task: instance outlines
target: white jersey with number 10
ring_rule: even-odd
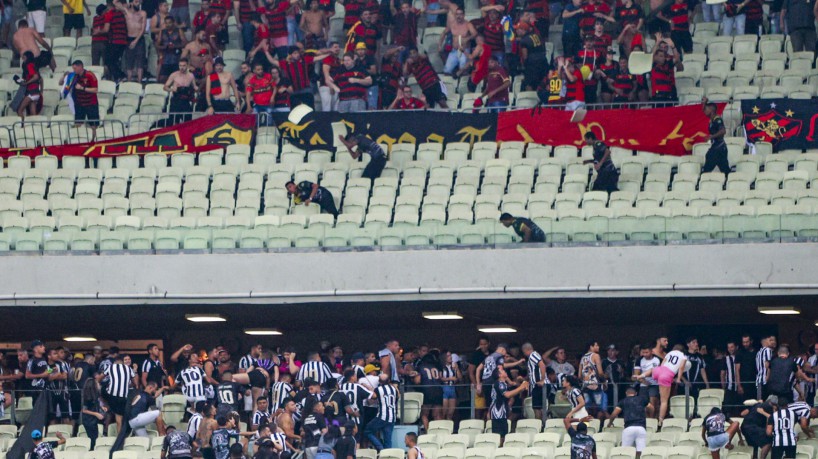
[[[686,359],[686,356],[680,351],[675,350],[668,353],[665,358],[663,365],[664,366],[672,370],[676,375],[680,367]]]

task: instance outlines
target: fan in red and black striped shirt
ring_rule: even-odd
[[[426,102],[430,107],[434,108],[435,104],[439,104],[443,108],[448,108],[445,95],[442,92],[440,79],[435,71],[430,64],[427,57],[420,55],[416,49],[411,49],[408,58],[404,64],[404,76],[407,77],[411,74],[414,75],[426,98]]]
[[[366,5],[366,0],[344,0],[343,2],[345,12],[343,30],[347,31],[360,20],[361,14],[364,10]]]
[[[354,51],[356,45],[361,42],[365,44],[367,48],[367,55],[374,56],[377,52],[377,45],[382,36],[376,24],[372,23],[372,13],[368,10],[361,11],[361,20],[352,27],[347,36],[347,43],[345,48],[345,52],[349,52]]]
[[[80,123],[84,121],[92,130],[93,134],[92,141],[95,140],[96,128],[99,124],[100,117],[99,113],[98,92],[98,81],[96,76],[91,72],[85,69],[82,61],[76,60],[72,65],[75,75],[75,79],[72,91],[72,96],[74,101],[75,117],[75,122]]]
[[[271,1],[266,1],[264,7],[258,9],[258,13],[262,15],[270,31],[270,36],[275,47],[286,47],[288,34],[287,27],[287,12],[290,7],[290,2],[287,0],[281,0],[277,1],[273,0]]]
[[[33,116],[39,114],[41,105],[41,87],[42,81],[33,52],[29,51],[24,51],[24,60],[22,64],[22,79],[18,80],[21,86],[25,86],[25,96],[18,108],[17,113],[24,122],[26,114]]]

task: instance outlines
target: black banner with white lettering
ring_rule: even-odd
[[[275,123],[281,133],[283,138],[303,149],[320,149],[333,150],[334,141],[333,136],[349,133],[362,133],[369,136],[376,141],[390,146],[395,143],[414,143],[435,142],[439,143],[492,141],[496,140],[497,113],[480,114],[422,111],[393,111],[384,112],[339,113],[335,112],[313,112],[308,114],[297,124],[288,121],[286,113],[274,115]],[[334,132],[332,123],[338,123]]]
[[[742,101],[743,124],[748,141],[753,143],[762,141],[772,143],[774,151],[791,149],[800,150],[818,148],[818,98],[814,97],[810,100],[792,99],[759,99]]]

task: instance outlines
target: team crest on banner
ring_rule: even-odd
[[[743,123],[748,140],[752,142],[762,141],[771,143],[776,146],[779,142],[791,139],[799,135],[803,127],[803,123],[801,120],[792,118],[793,112],[787,109],[783,114],[778,112],[775,108],[774,102],[768,111],[762,113],[760,108],[757,106],[752,107],[752,113],[745,114],[743,118]]]
[[[253,133],[253,129],[243,128],[238,126],[229,121],[225,121],[219,125],[212,128],[204,132],[193,135],[193,141],[195,146],[217,145],[226,146],[238,144],[250,145]]]

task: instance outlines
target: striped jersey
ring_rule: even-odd
[[[796,364],[797,368],[803,370],[804,365],[805,363],[804,359],[800,356],[796,356],[792,359],[795,364]],[[796,372],[792,372],[790,375],[790,382],[793,386],[796,384],[797,380]]]
[[[736,356],[727,354],[724,360],[725,382],[725,390],[736,391],[737,389],[738,376],[736,370]]]
[[[270,413],[257,410],[253,413],[251,425],[259,426],[263,424],[266,424],[270,422]]]
[[[773,441],[772,445],[775,447],[785,447],[796,446],[796,435],[795,430],[796,420],[796,416],[794,412],[788,408],[784,408],[773,413],[767,423],[773,427]]]
[[[238,369],[247,371],[246,370],[251,367],[255,367],[257,364],[257,359],[248,354],[244,356],[239,360]]]
[[[759,386],[766,384],[767,369],[765,363],[770,361],[772,358],[772,348],[765,347],[760,349],[756,355],[756,384]]]
[[[316,381],[322,385],[332,377],[332,374],[329,367],[322,361],[312,361],[306,362],[300,368],[296,378],[298,381],[303,382],[307,379],[311,379]]]
[[[286,436],[283,432],[276,432],[272,434],[271,433],[271,438],[275,445],[276,444],[281,444],[283,448],[283,452],[289,452],[290,450],[288,446],[287,447]]]
[[[158,360],[154,361],[148,358],[143,363],[140,369],[141,374],[147,374],[147,381],[153,381],[157,383],[157,385],[161,386],[164,373],[161,361]]]
[[[445,379],[456,378],[457,376],[456,370],[451,366],[447,365],[442,368],[441,373],[441,379]],[[453,381],[445,381],[442,385],[452,386],[455,384]]]
[[[200,413],[194,413],[189,420],[187,432],[190,438],[195,438],[202,420],[203,418]]]
[[[789,404],[787,408],[795,414],[797,419],[810,419],[810,406],[806,402],[802,401],[798,401]]]
[[[576,408],[578,405],[579,401],[579,397],[583,396],[582,395],[582,392],[577,388],[572,388],[568,395],[568,399],[572,407],[572,408]]]
[[[377,418],[389,423],[395,423],[397,416],[397,391],[394,386],[388,384],[384,384],[379,386],[376,390],[377,397],[379,401],[377,414]]]
[[[272,400],[271,398],[273,412],[279,409],[283,409],[283,402],[288,398],[290,398],[293,391],[293,387],[289,383],[283,382],[277,382],[273,384],[272,393]]]
[[[198,366],[192,366],[194,367],[189,367],[183,370],[179,374],[179,379],[181,379],[183,383],[182,393],[188,398],[205,398],[204,383],[205,374],[202,368]]]
[[[540,372],[539,364],[542,360],[541,356],[537,351],[532,351],[528,358],[527,362],[528,374],[529,383],[533,386],[538,382],[545,380],[545,375]]]
[[[360,426],[362,413],[364,406],[364,401],[372,397],[372,392],[365,388],[361,385],[356,383],[345,383],[340,386],[340,390],[347,396],[351,405],[356,407],[359,414],[360,415],[356,417],[351,418]]]
[[[127,397],[133,379],[135,375],[131,367],[125,365],[120,363],[116,363],[111,365],[106,369],[105,374],[108,379],[108,385],[106,389],[107,393],[116,397]]]

